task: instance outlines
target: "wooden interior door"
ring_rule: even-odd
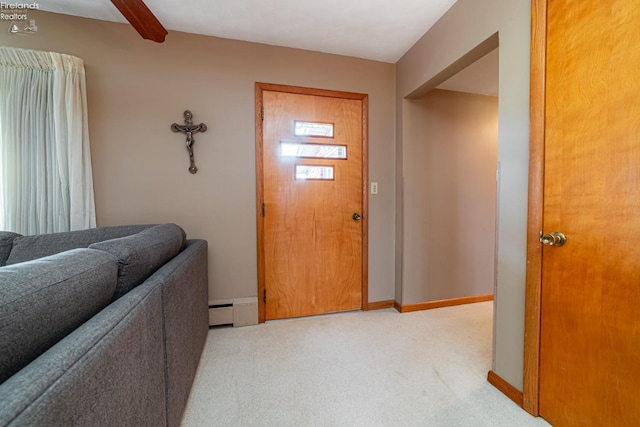
[[[264,320],[279,319],[361,309],[363,305],[363,237],[366,221],[363,185],[364,99],[360,96],[341,97],[341,93],[314,91],[310,93],[291,93],[285,88],[261,91],[262,139],[261,155],[262,171],[262,201],[259,225],[262,229],[261,250],[263,270],[263,288]]]
[[[545,139],[543,228],[545,233],[558,230],[566,235],[566,244],[560,247],[543,246],[542,271],[539,391],[540,415],[556,426],[630,426],[640,424],[640,179],[640,8],[634,0],[548,0],[547,5],[547,34]]]

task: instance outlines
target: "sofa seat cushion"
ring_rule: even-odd
[[[88,249],[76,249],[40,259],[0,268],[0,361],[0,383],[6,380],[108,305],[114,293],[117,279],[118,264],[115,257],[105,252]]]
[[[4,266],[8,258],[13,247],[13,242],[16,238],[22,236],[16,233],[4,231],[0,231],[0,266]]]
[[[182,228],[175,224],[162,224],[146,229],[134,235],[92,244],[90,248],[105,251],[117,257],[119,263],[117,284],[113,299],[117,299],[140,284],[159,268],[183,249],[186,239],[186,234]]]
[[[87,248],[93,243],[135,234],[154,225],[133,225],[101,227],[83,230],[17,237],[13,242],[13,246],[9,255],[6,261],[6,265],[18,263],[32,260],[77,248]]]

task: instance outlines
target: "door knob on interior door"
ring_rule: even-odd
[[[357,221],[361,219],[361,215],[359,213],[355,213],[352,215],[352,219]]]
[[[546,234],[540,233],[540,242],[548,246],[554,246],[559,247],[564,245],[567,241],[566,237],[562,232],[553,232]]]

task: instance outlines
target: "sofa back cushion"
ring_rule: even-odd
[[[175,224],[161,224],[142,231],[134,235],[91,244],[89,248],[102,250],[114,255],[118,260],[118,277],[116,289],[113,298],[115,300],[140,284],[159,268],[183,249],[186,239],[186,235],[183,229]]]
[[[14,239],[22,235],[12,232],[0,231],[0,266],[5,266],[6,262],[13,247],[13,243]]]
[[[77,249],[32,261],[0,268],[0,349],[0,384],[14,374],[109,304],[116,287],[118,265],[115,257],[105,252],[88,249]]]
[[[125,236],[131,235],[153,226],[148,224],[146,225],[135,225],[100,227],[91,229],[57,233],[46,234],[18,237],[13,240],[13,246],[9,255],[6,261],[7,265],[28,261],[77,248],[87,248],[93,243]]]

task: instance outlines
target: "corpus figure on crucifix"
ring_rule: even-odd
[[[182,132],[186,134],[186,146],[189,153],[190,162],[189,173],[195,174],[198,170],[195,165],[192,145],[195,141],[193,135],[198,132],[204,132],[207,130],[207,126],[203,122],[196,126],[192,122],[192,113],[188,110],[184,111],[185,125],[179,125],[176,123],[171,124],[171,130],[175,132]]]

